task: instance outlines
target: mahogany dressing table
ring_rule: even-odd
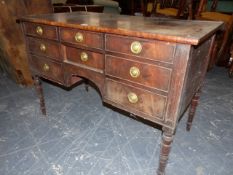
[[[205,75],[211,50],[213,46],[216,31],[222,26],[222,22],[202,21],[186,21],[170,19],[137,17],[133,16],[123,16],[119,15],[78,12],[76,13],[68,13],[37,15],[24,17],[20,18],[27,45],[27,50],[29,57],[29,65],[34,78],[36,89],[39,95],[42,113],[46,114],[44,99],[40,79],[42,77],[67,87],[71,86],[84,78],[89,80],[97,86],[104,102],[118,108],[145,119],[161,126],[163,131],[162,138],[160,157],[157,174],[164,175],[168,158],[176,127],[180,118],[190,105],[190,110],[187,125],[187,130],[190,130],[195,111],[198,101],[200,88]]]

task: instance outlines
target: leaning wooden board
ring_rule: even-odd
[[[21,26],[16,23],[16,19],[23,15],[35,14],[46,13],[52,12],[52,7],[49,0],[44,0],[1,0],[0,5],[0,37],[0,67],[3,71],[8,73],[17,83],[25,85],[30,85],[33,83],[29,69],[28,65],[28,61],[27,54],[25,50],[25,42],[23,36],[21,32]]]

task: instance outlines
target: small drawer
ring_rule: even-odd
[[[99,69],[103,71],[104,67],[104,58],[103,54],[98,53],[84,50],[83,49],[79,49],[70,47],[66,47],[66,50],[67,60],[70,61],[80,64],[81,64],[94,68]]]
[[[54,59],[61,60],[60,51],[60,47],[59,43],[51,41],[46,40],[46,41],[42,39],[38,39],[29,37],[27,38],[28,42],[28,47],[30,52],[37,55],[42,56],[46,56]]]
[[[61,41],[70,43],[82,46],[95,48],[99,49],[103,49],[103,34],[101,33],[90,32],[76,29],[64,28],[60,28],[60,33]]]
[[[116,35],[107,34],[106,37],[106,50],[109,51],[119,53],[123,53],[129,55],[141,57],[152,60],[167,62],[172,62],[174,56],[176,45],[173,43],[159,41],[142,39],[140,38],[128,37],[124,37]]]
[[[35,71],[46,78],[54,80],[61,82],[63,82],[63,77],[62,64],[60,63],[55,62],[45,58],[41,57],[33,56],[31,54],[30,65],[32,70]]]
[[[154,88],[165,91],[168,91],[169,86],[171,77],[171,69],[166,68],[154,65],[133,61],[122,58],[117,57],[108,55],[106,55],[105,64],[105,73],[108,75],[138,83],[144,86],[151,87],[149,88]]]
[[[166,105],[166,97],[152,93],[152,92],[147,91],[137,88],[124,84],[115,81],[110,79],[106,79],[105,82],[105,99],[106,99],[123,107],[121,108],[135,114],[143,113],[144,114],[150,118],[158,118],[163,119],[164,110]]]
[[[58,40],[57,27],[53,26],[43,25],[44,24],[29,23],[25,22],[24,25],[24,27],[26,35],[35,36],[48,39]]]

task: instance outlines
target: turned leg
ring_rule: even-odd
[[[233,61],[230,66],[229,72],[227,73],[229,73],[229,77],[232,78],[233,78]]]
[[[200,96],[200,89],[194,96],[192,99],[190,106],[188,119],[186,127],[187,132],[188,131],[190,131],[192,124],[193,119],[195,115],[196,109],[197,108]]]
[[[169,155],[171,149],[171,145],[174,137],[174,130],[172,130],[167,128],[163,128],[162,140],[161,147],[159,163],[159,166],[157,171],[157,175],[165,175],[165,170],[167,163]]]
[[[229,76],[231,78],[233,78],[233,44],[232,42],[231,49],[231,55],[229,63],[230,62]]]
[[[43,90],[41,84],[40,78],[38,76],[34,76],[34,82],[35,88],[40,100],[40,108],[43,115],[46,115],[46,111],[44,99]]]
[[[88,80],[86,80],[88,79],[84,80],[85,85],[85,89],[88,93],[89,89]]]

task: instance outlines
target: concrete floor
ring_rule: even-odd
[[[125,116],[102,105],[100,97],[96,91],[91,88],[89,92],[85,91],[84,85],[79,86],[70,91],[66,91],[60,88],[44,82],[43,84],[48,115],[48,118],[44,118],[39,111],[39,102],[33,88],[23,88],[18,86],[10,80],[5,75],[0,75],[0,175],[120,175],[154,175],[158,164],[158,159],[160,147],[161,131],[152,127]],[[167,175],[233,175],[233,79],[229,79],[227,75],[226,69],[218,68],[214,68],[207,76],[200,103],[196,115],[191,132],[189,133],[185,131],[186,113],[181,121],[176,134],[167,168]]]

